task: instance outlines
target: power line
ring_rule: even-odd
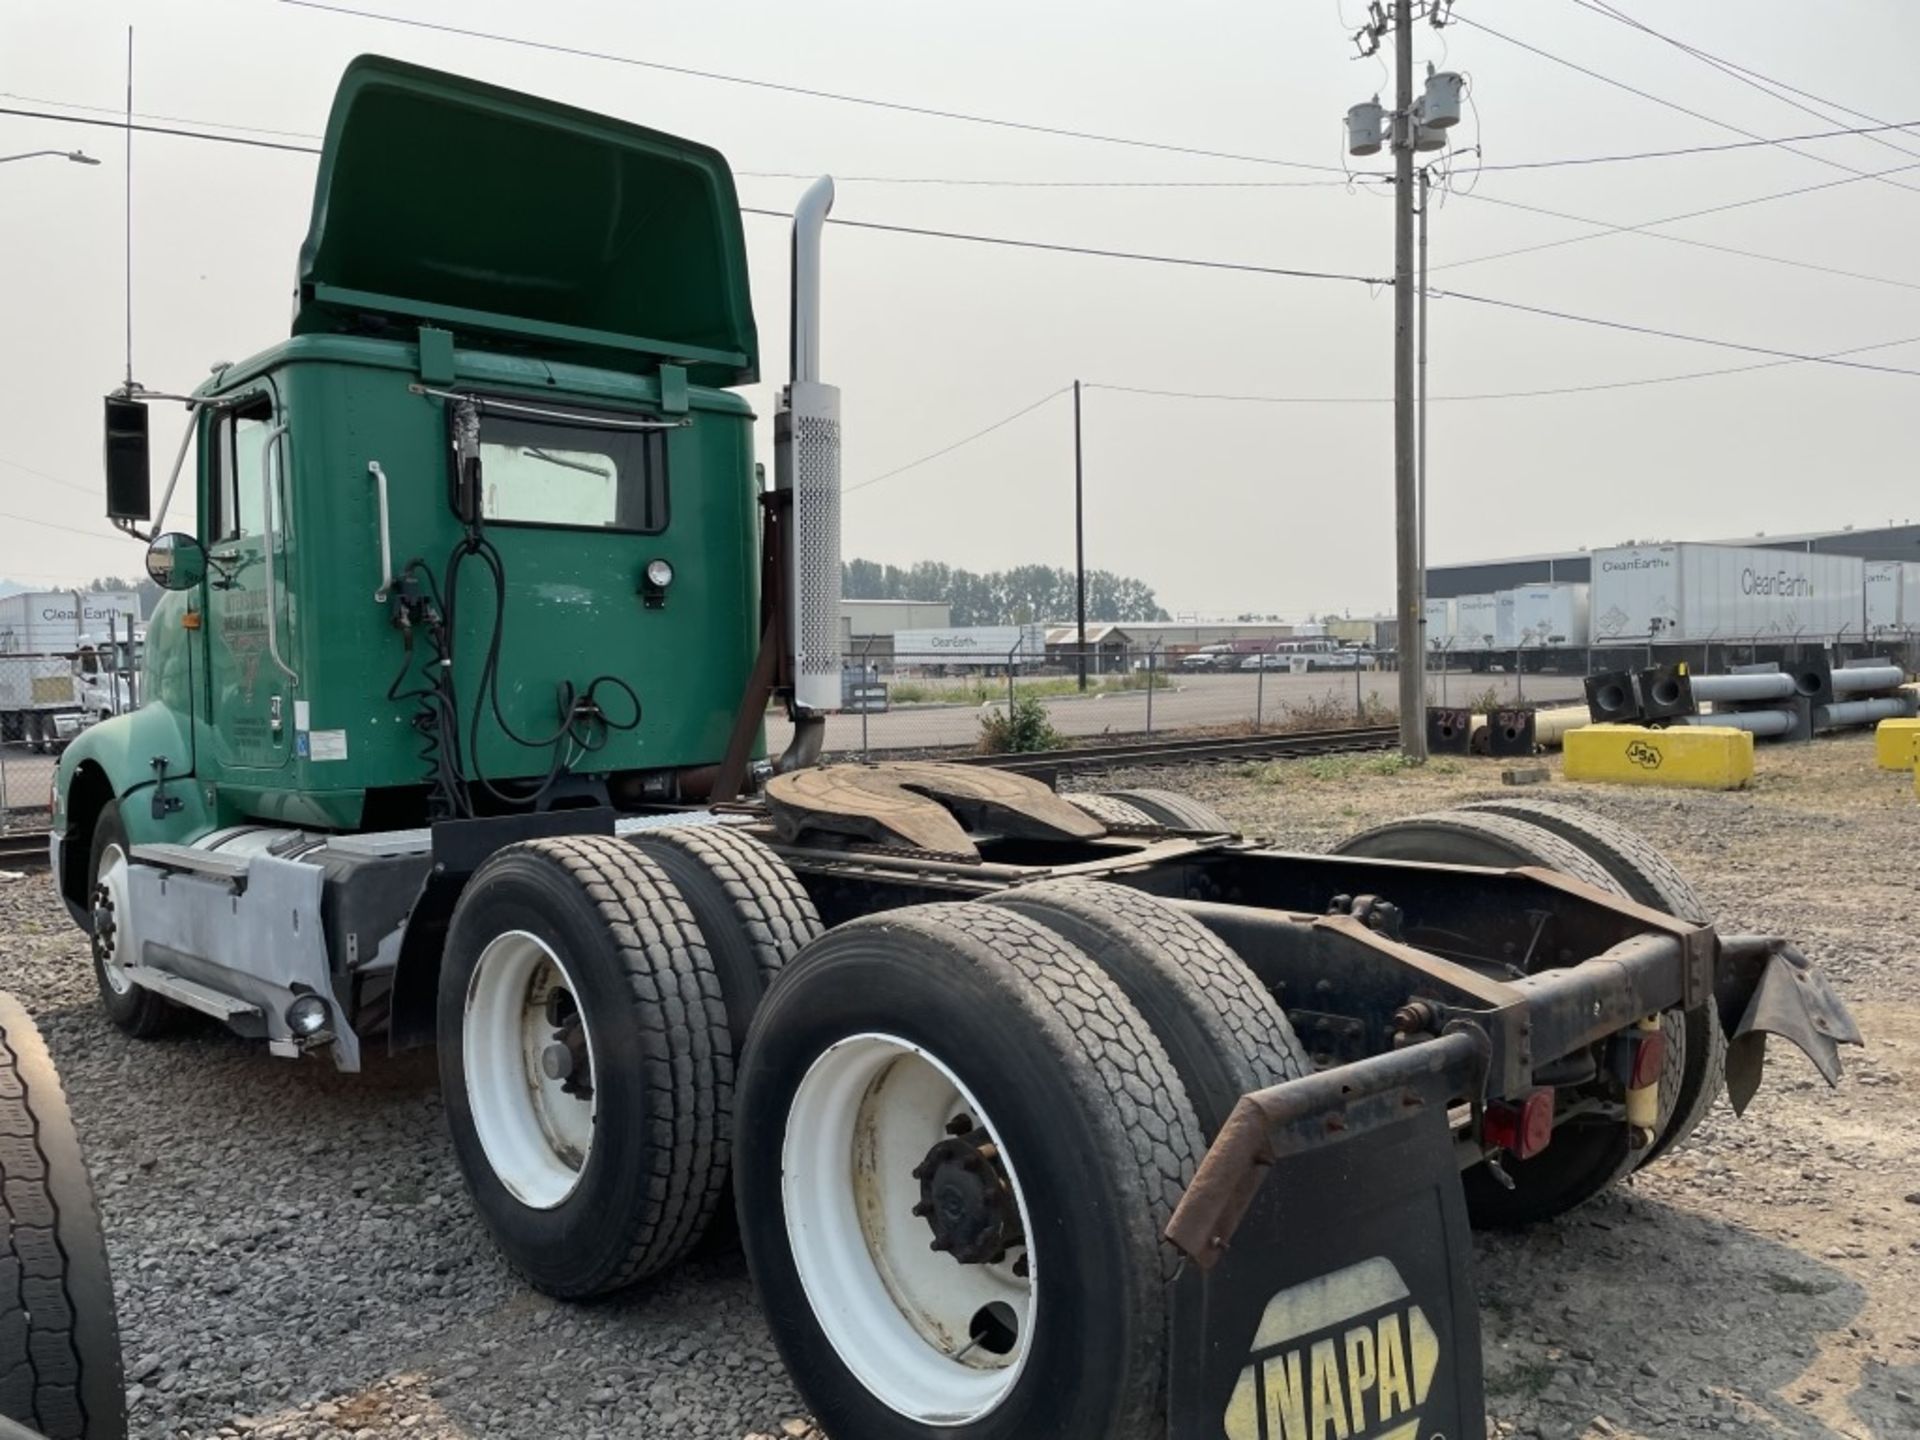
[[[1,456],[0,463],[63,487],[91,495],[96,495],[100,493],[97,487],[83,485]]]
[[[978,243],[1189,267],[1236,270],[1296,278],[1343,279],[1371,285],[1391,285],[1389,278],[1211,261],[1202,259],[1058,244],[965,232],[945,231],[842,219],[829,219],[830,224]],[[1852,181],[1838,181],[1824,185],[1804,187],[1672,217],[1629,225],[1619,225],[1471,192],[1459,192],[1462,196],[1595,227],[1595,233],[1446,263],[1432,269],[1450,269],[1550,249],[1612,234],[1648,232],[1654,227],[1746,205],[1808,193]],[[1036,182],[900,177],[836,177],[836,181],[908,184],[1004,185],[1099,186],[1217,186],[1228,185],[1345,186],[1347,182]],[[1915,284],[1682,237],[1651,235],[1656,239],[1723,252],[1759,261],[1909,289],[1920,288]],[[133,129],[170,136],[317,155],[319,148],[154,125],[134,124]],[[129,128],[126,120],[106,120],[0,107],[0,113],[108,128]],[[798,172],[764,172],[742,171],[738,174],[768,178],[810,178]],[[785,212],[742,206],[743,213],[790,218]],[[1878,173],[1887,174],[1920,166],[1915,165]],[[1652,155],[1688,152],[1648,152]],[[1633,156],[1621,156],[1600,158],[1629,159]]]
[[[1345,175],[1343,167],[1166,142],[1127,137],[824,90],[787,83],[724,73],[419,19],[362,10],[315,0],[280,0],[283,4],[351,17],[526,48],[803,97],[886,110],[893,112],[1145,150]]]
[[[1876,123],[1870,126],[1839,128],[1793,135],[1657,150],[1528,161],[1484,164],[1477,168],[1487,173],[1509,172],[1617,163],[1725,153],[1784,146],[1811,141],[1847,137],[1871,136],[1882,132],[1905,131],[1920,127],[1920,120],[1900,123]]]
[[[1428,293],[1435,298],[1463,300],[1472,303],[1602,328],[1809,363],[1827,364],[1852,369],[1920,378],[1920,370],[1870,364],[1826,355],[1803,353],[1695,335],[1627,322],[1611,320],[1465,292],[1432,290]]]
[[[1456,23],[1463,23],[1512,45],[1605,84],[1716,127],[1755,140],[1766,139],[1754,132],[1675,102],[1506,34],[1478,20],[1456,14],[1453,18]],[[1787,144],[1779,144],[1777,148],[1830,167],[1847,171],[1863,178],[1876,178],[1893,188],[1914,191],[1916,187],[1901,184],[1834,159]],[[305,0],[283,0],[283,3],[305,3]]]
[[[72,124],[164,135],[246,147],[315,155],[321,154],[320,147],[293,144],[233,135],[225,135],[152,124],[69,115],[12,107],[0,107],[0,114]]]
[[[1385,172],[1352,172],[1340,179],[1287,181],[1084,179],[1021,179],[998,177],[835,175],[836,183],[969,187],[1091,189],[1124,188],[1239,189],[1345,188],[1354,183],[1390,181]],[[1775,137],[1642,151],[1483,164],[1476,168],[1489,173],[1576,167],[1730,153],[1826,139],[1858,137],[1920,129],[1920,120],[1896,123],[1883,122]],[[135,111],[137,119],[297,139],[322,140],[316,133],[186,116]],[[0,98],[121,117],[122,109],[1,91]],[[820,172],[736,169],[732,173],[744,177],[811,181]],[[74,117],[51,115],[43,118],[66,119]],[[200,135],[208,139],[225,139],[216,135]]]
[[[1579,239],[1599,238],[1604,235],[1626,234],[1812,272],[1910,290],[1920,290],[1920,283],[1763,253],[1689,237],[1661,233],[1646,226],[1624,226],[1481,193],[1477,190],[1457,192],[1462,198],[1593,227],[1597,233]],[[1433,268],[1442,269],[1479,262],[1475,260],[1465,260]],[[1669,222],[1648,222],[1655,225]]]
[[[324,138],[313,132],[284,129],[232,122],[206,120],[198,117],[134,110],[131,115],[136,119],[206,127],[301,139],[316,140]],[[0,99],[90,112],[125,119],[125,108],[95,105],[0,90]]]
[[[1150,252],[1125,251],[970,232],[907,226],[898,224],[830,217],[825,223],[839,227],[987,245],[1185,267],[1293,278],[1351,282],[1373,287],[1392,286],[1389,279],[1346,273],[1167,255]],[[741,213],[792,221],[790,212],[743,206]]]
[[[1072,387],[1068,385],[1059,388],[983,428],[917,459],[843,489],[842,494],[851,494],[933,461],[1000,429],[1069,392]]]
[[[1602,17],[1632,28],[1679,50],[1737,81],[1801,112],[1832,124],[1833,116],[1789,97],[1798,95],[1839,112],[1875,120],[1866,113],[1791,86],[1659,31],[1603,0],[1571,0],[1578,6]],[[1863,131],[1872,142],[1902,155],[1913,156],[1920,153]]]
[[[100,541],[113,541],[120,537],[37,519],[8,512],[0,512],[0,518],[11,520],[45,528],[64,531]]]
[[[828,225],[1003,247],[1027,249],[1183,267],[1261,274],[1278,277],[1343,281],[1371,286],[1389,285],[1389,280],[1364,275],[1139,252],[1125,251],[971,232],[957,231],[830,217]],[[317,154],[317,148],[135,123],[132,129],[190,139]],[[110,128],[127,128],[127,122],[58,115],[0,106],[0,113]],[[791,221],[790,212],[741,205],[741,213]],[[282,3],[306,3],[306,0],[282,0]]]
[[[1382,277],[1117,250],[978,233],[927,228],[832,217],[826,223],[846,228],[1080,256],[1279,277],[1349,282],[1376,288],[1390,288],[1392,281]],[[1845,361],[1823,361],[1816,356],[1649,329],[1626,322],[1614,322],[1453,291],[1454,297],[1549,317],[1817,363],[1851,365]],[[134,129],[198,140],[315,153],[307,147],[147,125],[134,125]],[[127,122],[57,115],[0,107],[0,113],[112,128],[126,127]],[[1638,226],[1616,227],[1623,232],[1784,197],[1775,195],[1715,207]],[[790,221],[788,212],[741,206],[743,213]],[[1595,237],[1584,236],[1504,253],[1518,254]],[[1920,375],[1920,371],[1853,365],[1857,368]],[[1486,256],[1433,268],[1438,270],[1500,257]],[[1804,188],[1797,194],[1852,182],[1843,180]],[[281,0],[289,4],[307,4],[311,0]],[[1898,169],[1920,168],[1920,162]]]
[[[1609,234],[1637,232],[1783,199],[1792,198],[1858,183],[1862,180],[1920,169],[1920,160],[1885,170],[1802,186],[1628,225],[1610,226],[1590,234],[1569,237],[1466,258],[1430,267],[1434,271],[1454,269],[1586,242]]]
[[[1735,366],[1635,379],[1523,390],[1428,396],[1429,403],[1466,403],[1566,396],[1694,381],[1806,363],[1797,358],[1782,358]],[[1367,405],[1392,404],[1391,396],[1291,396],[1189,391],[1085,381],[1082,387],[1157,397],[1235,403],[1291,405]],[[1827,352],[1815,358],[1823,360],[1920,343],[1920,335]]]

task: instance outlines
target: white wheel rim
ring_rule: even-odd
[[[931,1248],[931,1224],[913,1213],[922,1189],[913,1172],[959,1114],[986,1131],[1014,1197],[1023,1234],[1033,1235],[1031,1216],[1012,1161],[988,1115],[950,1067],[919,1045],[885,1034],[862,1034],[837,1042],[814,1062],[796,1090],[788,1112],[782,1156],[784,1210],[789,1248],[812,1312],[844,1365],[882,1404],[923,1424],[960,1425],[979,1419],[1004,1401],[1024,1369],[1037,1309],[1038,1262],[1028,1247],[1013,1247],[999,1263],[964,1264]],[[991,1314],[998,1326],[986,1341],[976,1340],[982,1314]]]
[[[598,1091],[587,1097],[569,1091],[567,1077],[550,1077],[541,1066],[541,1054],[560,1040],[546,1007],[550,993],[562,990],[573,999],[584,1035],[587,1082],[596,1075],[591,1024],[566,966],[547,944],[525,930],[500,933],[483,949],[468,984],[463,1025],[463,1068],[468,1105],[476,1133],[492,1172],[516,1199],[531,1208],[546,1210],[562,1204],[577,1188],[592,1148]]]
[[[117,996],[126,996],[134,985],[113,957],[118,951],[127,916],[127,858],[119,844],[110,843],[102,849],[96,890],[103,891],[112,914],[113,934],[110,940],[103,942],[96,937],[95,949],[107,987]]]

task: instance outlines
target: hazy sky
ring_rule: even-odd
[[[1215,182],[1131,189],[843,183],[835,215],[1133,251],[1374,275],[1392,272],[1391,204],[1377,186],[1298,186],[1325,173],[1149,151],[853,106],[255,0],[0,0],[0,106],[119,107],[127,24],[135,26],[137,112],[318,136],[342,65],[368,50],[474,75],[717,144],[739,170],[954,179]],[[1355,61],[1335,0],[1258,4],[705,4],[343,0],[358,7],[730,74],[1054,126],[1328,166],[1342,163],[1341,114],[1389,82],[1384,60]],[[1005,249],[837,228],[827,238],[823,371],[843,389],[849,486],[951,443],[1071,382],[1303,398],[1377,399],[1391,393],[1392,295],[1362,286]],[[1920,377],[1797,363],[1734,376],[1553,397],[1435,403],[1430,420],[1433,555],[1437,562],[1649,538],[1702,538],[1920,517],[1914,496]],[[1089,563],[1145,577],[1176,612],[1370,610],[1391,604],[1390,407],[1175,400],[1093,389],[1085,400]],[[106,162],[91,168],[43,158],[0,166],[0,575],[43,584],[139,570],[140,550],[99,519],[99,399],[122,371],[122,135],[0,115],[0,153],[77,145]],[[1665,227],[1665,233],[1899,282],[1840,277],[1624,233],[1436,273],[1435,286],[1799,354],[1915,339],[1858,359],[1920,372],[1920,168]],[[177,389],[284,336],[315,166],[310,156],[139,135],[133,181],[135,375],[152,389]],[[1920,166],[1919,129],[1883,144],[1861,136],[1632,163],[1492,172],[1433,213],[1434,266],[1590,233],[1495,200],[1626,225],[1848,177],[1846,170]],[[845,553],[904,563],[926,557],[976,568],[1072,559],[1071,414],[1063,396],[956,452],[847,497]],[[1920,7],[1907,0],[1619,0],[1636,17],[1767,76],[1889,122],[1920,121]],[[1417,57],[1470,73],[1477,109],[1454,134],[1494,164],[1729,143],[1740,135],[1601,83],[1463,23],[1418,35]],[[1628,381],[1765,361],[1760,356],[1435,298],[1431,386],[1435,397]],[[1868,123],[1808,115],[1570,0],[1457,0],[1456,13],[1737,128],[1777,138]],[[765,375],[785,374],[785,226],[747,217]],[[802,181],[740,175],[745,204],[788,209]],[[180,432],[177,408],[158,421],[156,470]],[[771,385],[751,391],[769,461]]]

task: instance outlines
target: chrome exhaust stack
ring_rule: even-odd
[[[779,394],[775,417],[775,487],[791,492],[790,550],[787,559],[795,737],[775,768],[785,771],[813,763],[821,752],[826,714],[841,704],[841,657],[839,653],[841,453],[840,393],[837,387],[819,382],[821,234],[834,199],[834,182],[824,175],[810,186],[795,209],[792,237],[790,381]]]

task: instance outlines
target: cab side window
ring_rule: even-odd
[[[266,472],[266,439],[274,424],[271,400],[263,396],[236,409],[217,413],[209,423],[213,467],[210,477],[213,500],[211,533],[218,540],[264,535],[266,528],[262,479]],[[280,512],[280,497],[276,489],[273,499],[273,515],[277,530]]]

